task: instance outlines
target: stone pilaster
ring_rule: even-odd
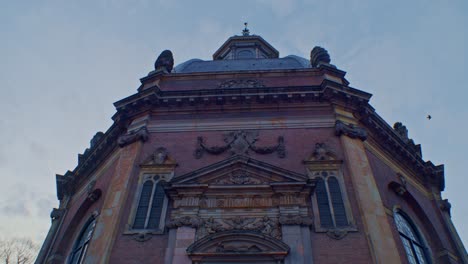
[[[177,227],[175,238],[175,243],[173,251],[172,262],[170,263],[185,264],[191,264],[192,260],[188,256],[186,250],[195,240],[196,229],[192,227],[185,226]]]
[[[135,167],[135,162],[139,155],[143,143],[138,141],[121,148],[118,163],[106,194],[102,209],[98,218],[90,247],[86,256],[85,263],[91,264],[98,263],[108,263],[111,251],[119,229],[118,227],[120,220],[122,217],[123,208],[128,192],[128,184]]]
[[[169,229],[168,234],[168,242],[167,247],[165,252],[165,256],[164,263],[167,264],[172,264],[173,262],[173,257],[174,253],[177,230],[178,229],[171,228],[173,229]]]
[[[290,248],[290,252],[285,259],[285,264],[313,264],[311,249],[310,236],[310,228],[299,225],[282,225],[282,238],[283,242],[287,244]]]
[[[354,188],[364,226],[364,231],[368,240],[371,252],[375,263],[400,263],[401,261],[392,232],[374,176],[367,158],[364,146],[362,140],[366,139],[353,134],[341,133],[341,140],[345,155],[346,162]]]

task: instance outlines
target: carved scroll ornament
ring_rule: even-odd
[[[122,147],[123,147],[139,140],[141,140],[144,142],[148,140],[149,134],[147,129],[146,128],[146,127],[139,128],[139,129],[126,134],[119,137],[117,141],[119,146]]]
[[[339,120],[337,120],[335,124],[335,134],[338,136],[345,135],[349,137],[354,139],[355,138],[359,139],[363,141],[367,139],[367,131],[363,128],[357,126],[353,124],[346,124],[343,122]]]
[[[197,159],[200,159],[203,155],[206,152],[210,154],[217,155],[229,150],[232,155],[238,154],[240,155],[244,154],[248,154],[249,149],[250,150],[258,154],[270,154],[276,152],[279,158],[284,158],[286,154],[284,143],[284,138],[281,136],[278,137],[278,144],[273,146],[264,147],[260,147],[255,145],[258,139],[258,132],[252,131],[237,131],[233,132],[230,132],[224,135],[224,141],[226,144],[222,146],[215,146],[209,147],[205,145],[203,137],[197,137],[197,147],[194,154]]]

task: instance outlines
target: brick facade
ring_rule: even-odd
[[[83,154],[77,167],[63,176],[57,176],[60,207],[36,263],[70,263],[70,255],[83,227],[90,217],[96,217],[97,223],[83,258],[85,263],[258,263],[395,263],[410,263],[393,217],[396,212],[404,213],[420,237],[425,250],[424,257],[428,263],[467,263],[466,252],[451,223],[446,201],[441,200],[444,179],[443,168],[422,160],[415,145],[380,118],[369,104],[370,94],[350,87],[344,72],[331,65],[326,50],[314,48],[309,66],[293,58],[278,58],[277,52],[259,36],[246,35],[231,38],[216,53],[219,58],[233,58],[236,50],[256,49],[256,57],[245,60],[227,59],[187,64],[172,71],[171,57],[161,56],[156,63],[156,69],[143,79],[137,93],[115,103],[114,125],[105,133],[94,138],[91,148]],[[142,202],[143,184],[149,178],[164,188],[166,203],[159,205],[146,205]],[[163,219],[151,229],[135,229],[133,224],[138,210],[151,214],[160,205]],[[325,172],[334,172],[324,177],[325,181],[332,177],[337,180],[339,195],[327,186],[328,204],[319,203],[316,196],[318,177]],[[347,224],[326,226],[316,220],[329,209],[334,220],[340,207]],[[262,60],[271,61],[263,66]]]

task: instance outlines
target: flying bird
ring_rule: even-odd
[[[427,115],[427,119],[430,120],[431,120],[432,116],[431,115]]]

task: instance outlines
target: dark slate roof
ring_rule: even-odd
[[[283,58],[269,59],[250,59],[228,60],[221,60],[205,61],[198,59],[192,59],[176,66],[173,73],[192,73],[213,72],[236,71],[274,70],[301,69],[310,68],[310,63],[307,59],[297,56],[291,55]]]

